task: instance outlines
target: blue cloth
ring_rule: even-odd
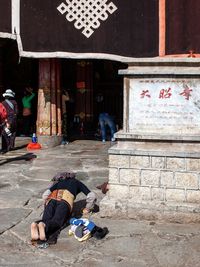
[[[94,222],[90,221],[87,219],[82,218],[82,219],[71,218],[70,220],[70,224],[78,226],[81,225],[85,226],[90,232],[93,230],[96,225],[95,226]]]
[[[115,125],[113,117],[111,116],[107,113],[100,113],[99,118],[99,122],[101,129],[102,140],[106,140],[106,125],[108,125],[110,129],[111,133],[111,140],[114,136],[115,131],[116,133],[116,125]]]

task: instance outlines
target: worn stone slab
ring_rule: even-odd
[[[31,213],[31,210],[27,209],[19,208],[2,208],[2,206],[1,205],[0,214],[0,234],[2,234],[2,233],[16,225],[22,221],[24,217],[29,216],[27,215]]]
[[[37,190],[40,189],[39,192],[41,191],[41,192],[49,186],[49,179],[48,181],[44,180],[30,179],[25,179],[27,180],[20,181],[19,184],[20,188],[25,189],[30,191],[34,194],[39,191]]]
[[[22,207],[26,205],[27,201],[29,201],[34,193],[25,189],[19,188],[13,190],[13,189],[8,192],[2,191],[0,195],[0,203],[1,207],[7,208],[7,207],[11,208],[12,207]]]
[[[61,266],[61,262],[57,259],[50,256],[48,256],[42,251],[34,248],[20,240],[19,238],[11,233],[6,233],[8,234],[1,235],[0,238],[0,266],[4,267],[9,267],[14,266],[23,267],[28,266],[35,267],[40,266],[44,267],[49,266],[58,267],[56,266]]]
[[[68,159],[69,154],[64,155],[65,151],[71,150],[72,153],[78,151],[73,163],[77,162],[77,169],[81,179],[93,189],[105,179],[103,168],[104,164],[100,161],[96,161],[100,152],[100,158],[107,157],[106,151],[111,147],[106,144],[107,148],[99,142],[97,142],[97,149],[95,149],[95,142],[83,141],[76,142],[65,149],[59,147],[37,152],[37,158],[23,166],[24,169],[22,173],[19,165],[15,165],[16,171],[13,176],[9,172],[0,172],[0,193],[4,192],[1,199],[0,221],[3,226],[3,233],[0,234],[0,266],[5,267],[11,267],[15,266],[20,267],[50,267],[64,266],[75,267],[89,266],[96,267],[112,266],[143,267],[191,267],[199,267],[200,243],[200,228],[199,224],[178,224],[158,223],[152,220],[148,221],[141,221],[129,219],[120,220],[118,215],[115,219],[105,218],[101,218],[99,213],[92,214],[91,218],[99,227],[108,227],[109,233],[104,239],[100,240],[93,238],[81,243],[74,238],[68,236],[69,227],[65,228],[60,235],[57,244],[53,245],[46,249],[42,250],[30,245],[30,225],[32,221],[41,218],[43,207],[43,202],[41,198],[41,194],[44,186],[49,183],[50,177],[45,176],[45,170],[54,165],[55,173],[62,165],[65,169],[67,159],[71,160],[71,155]],[[81,149],[85,149],[88,147],[94,149],[94,160],[88,160],[89,156],[87,152],[80,153]],[[5,207],[8,192],[13,194],[16,189],[16,193],[7,204],[12,205],[12,210]],[[91,171],[83,166],[96,165],[96,171]],[[100,191],[96,189],[98,200],[105,196]],[[76,200],[85,200],[85,196],[81,193]],[[7,163],[6,168],[14,170],[10,163]],[[111,206],[110,210],[104,210],[107,214],[112,211],[114,206]],[[108,171],[108,165],[105,164],[105,175]],[[117,203],[118,210],[124,208]],[[20,196],[19,189],[21,189],[24,196]],[[138,205],[136,208],[142,210],[142,207]],[[28,199],[27,200],[24,207],[24,199]],[[11,156],[16,152],[12,151]],[[186,204],[185,212],[188,208]],[[200,212],[196,210],[197,215]],[[34,177],[38,176],[39,180]]]

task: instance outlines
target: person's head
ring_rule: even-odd
[[[68,171],[66,172],[60,172],[55,175],[51,180],[54,182],[62,181],[68,179],[75,179],[76,177],[76,173]]]
[[[13,99],[15,96],[15,92],[14,92],[10,89],[6,89],[5,93],[3,93],[3,97],[6,99]]]
[[[28,95],[32,94],[33,90],[34,89],[30,87],[26,87],[24,91],[25,96],[26,95]]]
[[[70,89],[64,89],[62,90],[63,94],[64,94],[68,96],[70,92]]]

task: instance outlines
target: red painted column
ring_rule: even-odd
[[[165,56],[166,53],[165,49],[166,51],[166,0],[159,0],[159,56]]]
[[[37,126],[37,134],[46,136],[57,135],[61,135],[61,115],[60,96],[61,98],[60,91],[60,59],[39,59],[39,80],[38,103]]]
[[[79,117],[80,118],[80,122],[91,122],[93,119],[93,66],[91,62],[87,61],[78,61],[77,63],[77,67],[76,90],[76,105],[75,116]]]
[[[57,89],[56,92],[56,106],[57,122],[57,134],[60,135],[62,134],[62,127],[61,112],[62,106],[60,105],[62,105],[61,101],[62,95],[61,91],[60,82],[61,66],[60,61],[58,61],[56,65],[56,74],[57,72],[55,84]]]
[[[51,59],[50,68],[50,76],[51,92],[50,91],[51,99],[50,113],[51,125],[51,133],[52,135],[56,135],[57,133],[57,122],[56,105],[56,92],[57,88],[56,83],[56,74],[57,76],[56,69],[56,61]]]

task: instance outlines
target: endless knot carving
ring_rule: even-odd
[[[108,17],[108,15],[114,13],[117,9],[117,8],[113,3],[113,2],[108,3],[107,4],[108,0],[65,0],[66,3],[62,2],[57,8],[57,9],[62,15],[66,13],[66,19],[70,22],[74,21],[75,20],[74,24],[75,28],[79,30],[83,28],[82,34],[83,33],[88,39],[94,32],[94,30],[100,27],[100,21],[105,21]]]

